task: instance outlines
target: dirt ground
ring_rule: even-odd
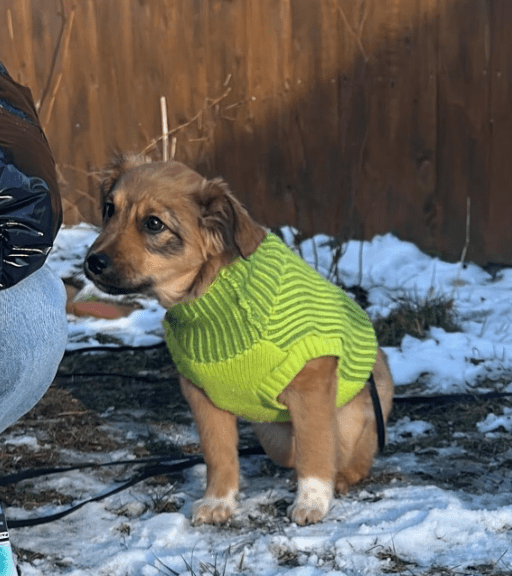
[[[25,470],[70,465],[79,462],[103,462],[119,458],[119,454],[129,454],[139,458],[155,455],[175,456],[199,453],[196,437],[190,433],[192,422],[190,412],[180,393],[176,370],[164,345],[145,350],[121,350],[90,353],[76,352],[65,355],[55,381],[39,404],[5,433],[10,437],[35,437],[39,441],[36,449],[25,443],[5,443],[0,453],[3,475]],[[475,400],[436,405],[398,400],[394,407],[390,422],[392,441],[386,447],[363,486],[370,496],[389,484],[398,485],[424,484],[476,494],[509,494],[512,490],[512,439],[507,431],[498,431],[490,435],[480,433],[476,425],[490,413],[501,414],[504,407],[512,407],[511,399]],[[0,487],[0,500],[10,506],[20,506],[38,515],[37,509],[44,504],[72,505],[72,498],[54,489],[40,489],[37,480],[25,480],[18,483]],[[277,532],[282,528],[291,499],[274,502],[250,518],[248,526],[231,525],[229,529]],[[170,475],[161,474],[145,481],[149,488],[161,490],[164,497],[154,500],[155,511],[178,511],[181,503],[172,496],[172,487],[179,487],[182,480],[181,472]],[[388,573],[417,573],[406,561],[387,549]],[[395,432],[406,419],[423,421],[428,430],[421,436]],[[261,474],[293,482],[291,473],[266,460],[261,467]],[[133,468],[116,467],[90,470],[112,480],[132,476]],[[241,448],[258,444],[249,425],[241,422],[239,427]],[[421,381],[396,390],[399,398],[420,396],[423,392]],[[474,575],[505,576],[495,564],[475,567]],[[441,567],[429,569],[425,576],[454,575],[456,571]],[[15,549],[19,558],[31,562],[37,554],[30,550]],[[281,565],[291,568],[297,565],[297,558],[293,556],[280,559]]]
[[[193,436],[188,441],[183,432],[189,430],[192,422],[188,408],[180,393],[176,370],[164,345],[145,350],[127,350],[91,353],[73,352],[64,357],[56,380],[40,403],[6,433],[17,435],[28,434],[37,438],[40,446],[36,451],[25,444],[6,444],[0,455],[3,474],[23,469],[71,464],[81,454],[82,460],[124,449],[139,457],[199,452],[199,447]],[[512,400],[506,398],[497,400],[476,400],[436,405],[427,403],[411,404],[403,400],[395,404],[390,422],[391,426],[405,418],[427,422],[432,426],[423,436],[401,435],[388,445],[367,483],[386,483],[392,479],[409,483],[427,483],[450,489],[462,489],[472,493],[512,491],[512,438],[504,431],[484,436],[476,427],[490,412],[501,414],[505,406],[512,407]],[[0,498],[7,504],[32,508],[48,501],[66,503],[66,496],[55,493],[41,493],[25,481],[21,486],[0,487]],[[240,423],[241,447],[253,446],[257,442],[248,424]],[[419,383],[397,390],[398,396],[417,395],[421,387]],[[171,439],[181,437],[178,447]]]

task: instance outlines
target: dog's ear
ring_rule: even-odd
[[[200,209],[199,224],[208,234],[210,253],[218,254],[228,249],[236,250],[244,259],[250,256],[262,241],[265,235],[265,230],[253,220],[237,199],[233,196],[225,182],[219,178],[204,182],[196,199]]]
[[[109,163],[102,171],[100,177],[100,189],[102,201],[108,195],[123,174],[136,167],[151,162],[150,158],[141,154],[125,154],[118,151],[113,154]]]

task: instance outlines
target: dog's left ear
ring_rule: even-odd
[[[227,249],[234,249],[244,258],[250,256],[262,241],[265,235],[265,230],[253,220],[237,199],[233,196],[225,182],[219,178],[209,181],[205,181],[202,186],[197,198],[200,209],[199,225],[208,233],[212,253],[220,253]]]

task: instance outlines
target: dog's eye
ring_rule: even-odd
[[[144,227],[148,232],[153,233],[158,233],[162,231],[165,227],[164,223],[158,218],[154,216],[151,216],[146,219],[144,223]]]
[[[110,202],[106,202],[103,207],[103,220],[105,221],[109,219],[113,216],[115,209],[114,204]]]

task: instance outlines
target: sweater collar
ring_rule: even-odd
[[[168,309],[167,317],[174,322],[189,324],[207,316],[211,316],[213,309],[221,310],[223,314],[228,315],[235,309],[240,307],[245,308],[248,314],[257,323],[264,321],[263,316],[267,316],[272,304],[273,297],[278,291],[282,269],[282,249],[288,250],[280,239],[272,233],[267,233],[260,245],[247,259],[239,258],[227,266],[220,269],[211,284],[203,294],[193,300],[178,304]],[[257,308],[252,303],[255,299],[259,302]]]

